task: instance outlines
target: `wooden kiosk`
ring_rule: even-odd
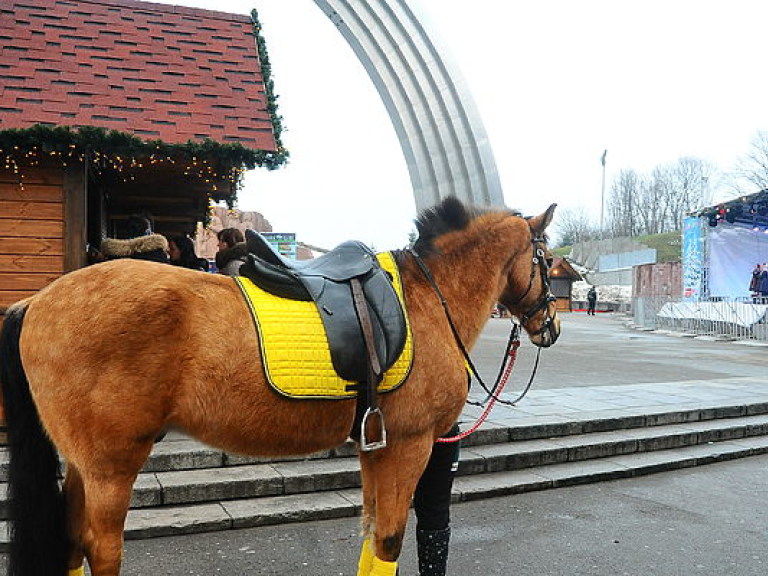
[[[280,142],[281,125],[270,80],[270,67],[256,12],[248,16],[128,0],[11,0],[0,15],[5,39],[0,47],[0,307],[0,319],[10,303],[31,295],[63,274],[87,264],[87,245],[98,246],[104,237],[120,235],[130,213],[150,212],[159,234],[194,234],[198,222],[206,221],[211,201],[234,202],[243,171],[258,166],[273,170],[288,158]]]

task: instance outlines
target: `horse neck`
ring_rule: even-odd
[[[427,265],[447,304],[450,314],[462,340],[467,347],[472,347],[490,316],[491,310],[501,293],[501,279],[508,254],[485,246],[475,246],[466,250],[457,250],[428,259]],[[421,272],[414,266],[413,273],[421,277],[420,283],[426,282]],[[429,291],[435,291],[430,286]]]

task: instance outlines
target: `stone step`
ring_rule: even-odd
[[[455,501],[466,501],[577,484],[618,479],[768,453],[768,415],[760,415],[703,421],[503,443],[472,445],[463,448],[453,496]],[[126,538],[140,538],[353,516],[361,513],[359,467],[355,457],[331,457],[254,464],[249,463],[204,469],[176,470],[143,473],[137,482],[126,525]],[[0,512],[5,519],[6,485],[0,484]],[[7,543],[7,523],[0,523],[0,551]]]
[[[768,436],[723,441],[653,452],[642,452],[579,462],[573,462],[516,470],[459,476],[454,483],[453,498],[455,502],[468,501],[587,483],[621,479],[768,453]],[[126,522],[126,539],[137,539],[337,518],[359,516],[362,509],[362,497],[359,488],[334,491],[276,496],[157,508],[131,509]]]
[[[761,415],[702,421],[605,432],[596,432],[585,434],[478,446],[462,447],[459,475],[470,475],[507,470],[516,470],[539,466],[577,462],[636,453],[643,453],[742,438],[754,437],[768,434],[768,415]]]
[[[183,435],[174,434],[155,444],[142,472],[160,472],[219,468],[273,462],[284,462],[356,456],[357,452],[355,444],[351,441],[334,449],[305,456],[277,458],[250,457],[228,453],[209,446]],[[0,482],[7,482],[8,464],[9,456],[7,447],[3,445],[0,449]]]
[[[554,465],[572,465],[632,454],[648,453],[729,440],[759,437],[768,433],[768,415],[761,415],[695,422],[530,440],[467,446],[462,448],[458,473],[460,477],[475,476]],[[254,464],[231,462],[229,466],[213,458],[211,468],[146,472],[140,474],[134,487],[131,508],[152,508],[279,496],[289,496],[360,488],[359,462],[353,455],[343,456],[341,451],[334,457],[321,457],[289,461],[271,461]],[[0,482],[0,520],[7,517],[7,485]],[[184,439],[172,442],[188,444]]]
[[[692,406],[686,409],[673,408],[646,413],[646,410],[622,410],[609,417],[588,412],[566,417],[554,416],[550,419],[538,418],[536,423],[529,423],[522,419],[519,425],[495,424],[492,419],[463,441],[462,445],[466,447],[559,437],[642,428],[743,417],[764,414],[768,414],[768,403],[756,403],[725,406]],[[286,461],[318,460],[356,455],[356,447],[351,441],[334,449],[303,457],[272,459],[234,455],[206,445],[181,434],[170,432],[164,440],[156,444],[142,472],[163,472],[177,470],[192,470]],[[8,453],[6,446],[0,446],[0,482],[7,482]]]

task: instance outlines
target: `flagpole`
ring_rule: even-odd
[[[604,206],[605,184],[605,170],[606,164],[607,148],[601,157],[602,171],[601,203],[600,228],[600,238],[603,239],[604,237]]]

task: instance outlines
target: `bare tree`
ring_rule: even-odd
[[[682,222],[686,214],[701,205],[705,189],[705,183],[709,178],[712,171],[711,166],[700,159],[689,157],[682,157],[673,165],[670,173],[672,178],[671,189],[672,193],[667,200],[670,215],[672,219],[671,226],[667,231],[682,229]]]
[[[638,234],[657,234],[663,230],[667,216],[668,205],[662,200],[665,195],[665,180],[661,177],[660,168],[655,168],[650,178],[644,178],[639,182],[638,199],[636,207],[636,226]]]
[[[582,207],[577,209],[566,209],[560,210],[556,213],[554,225],[558,237],[557,246],[568,246],[597,238],[599,235],[598,227],[593,224],[585,208]]]
[[[633,170],[622,170],[614,181],[609,198],[609,230],[612,237],[657,234],[681,229],[682,221],[686,214],[703,205],[709,192],[708,183],[715,171],[712,165],[700,159],[688,157],[684,157],[672,164],[656,166],[649,177],[639,174]]]
[[[732,186],[738,194],[757,192],[768,188],[768,131],[758,131],[753,138],[751,142],[750,149],[746,155],[737,162]]]
[[[638,205],[641,182],[641,178],[635,170],[627,169],[619,172],[618,176],[613,181],[608,200],[608,229],[611,237],[634,236],[635,220],[635,211]]]

